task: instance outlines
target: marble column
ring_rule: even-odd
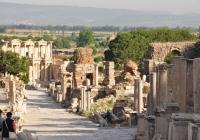
[[[139,79],[135,79],[134,82],[134,111],[139,111],[139,105],[138,107],[139,101]]]
[[[98,86],[98,76],[99,78],[98,73],[98,64],[96,64],[94,65],[95,69],[94,67],[95,71],[94,70],[95,73],[94,82],[93,82],[95,86]]]
[[[87,91],[86,93],[87,97],[86,96],[87,104],[87,110],[90,110],[90,106],[91,102],[90,95],[91,92]]]
[[[139,113],[142,113],[144,108],[143,97],[143,82],[141,79],[139,82],[139,106],[138,104],[139,108]]]
[[[135,79],[134,90],[134,110],[140,113],[143,111],[144,104],[143,103],[143,85],[142,80],[138,79]]]
[[[63,75],[61,83],[62,85],[61,84],[62,88],[63,100],[64,101],[66,101],[67,89],[67,80],[65,75]]]
[[[47,62],[44,67],[44,81],[48,81],[48,73],[49,75],[48,70],[49,64]]]
[[[153,112],[156,106],[156,72],[154,72],[150,74],[150,88],[149,101],[148,107],[147,110],[148,108],[148,113],[149,115],[153,115]]]
[[[32,83],[33,83],[33,66],[29,66],[29,82]]]
[[[16,84],[14,79],[13,76],[10,76],[9,83],[9,101],[11,104],[15,103],[16,99],[16,94],[15,96],[16,90]]]
[[[156,105],[158,106],[162,106],[163,104],[163,103],[167,102],[167,72],[166,65],[160,65],[158,68],[157,74],[156,85],[157,85],[156,88],[157,93],[156,94],[157,96],[156,101]]]

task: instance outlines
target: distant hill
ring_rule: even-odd
[[[6,3],[0,2],[0,24],[17,24],[40,25],[70,25],[70,26],[74,25],[95,26],[113,25],[114,26],[145,26],[149,27],[164,26],[176,27],[177,26],[189,26],[198,27],[200,24],[200,14],[175,15],[175,14],[160,12],[136,11],[132,10],[110,9],[95,8],[85,7],[61,6],[48,6],[32,5],[22,4]]]

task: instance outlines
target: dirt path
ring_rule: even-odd
[[[97,127],[97,124],[95,124],[90,121],[86,118],[74,114],[68,113],[65,109],[61,108],[60,104],[55,103],[45,92],[41,91],[28,91],[29,97],[28,102],[27,111],[24,128],[25,129],[32,132],[37,134],[39,138],[39,140],[112,140],[110,139],[117,140],[129,140],[133,139],[133,135],[136,130],[132,128],[115,128],[111,129],[107,128],[101,128]]]

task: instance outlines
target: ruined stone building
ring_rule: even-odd
[[[103,68],[102,82],[99,82],[99,73],[98,64],[94,62],[94,59],[92,49],[88,48],[77,48],[75,56],[76,62],[69,61],[65,61],[65,62],[61,64],[55,65],[56,73],[54,69],[53,73],[54,77],[58,77],[58,81],[50,84],[50,94],[60,103],[69,109],[71,109],[76,112],[77,110],[81,112],[88,111],[92,108],[92,105],[103,101],[107,101],[111,99],[117,99],[122,96],[126,96],[135,103],[130,106],[129,110],[133,110],[141,113],[145,111],[145,107],[147,98],[147,93],[144,94],[144,86],[146,86],[145,81],[141,77],[140,79],[140,74],[135,63],[131,62],[126,66],[124,71],[120,74],[121,80],[116,80],[115,66],[114,62],[106,61],[101,64]],[[123,107],[115,108],[116,113],[122,111]],[[122,116],[118,116],[119,118]]]
[[[26,114],[26,97],[27,97],[26,93],[25,86],[22,81],[21,81],[16,77],[12,77],[14,76],[10,75],[6,77],[0,77],[0,84],[1,82],[0,91],[0,102],[1,100],[0,106],[1,110],[5,110],[13,112],[13,116],[16,122],[16,128],[18,132],[21,128],[23,119],[25,112]]]
[[[39,81],[49,81],[51,78],[51,71],[50,66],[52,63],[52,42],[48,42],[43,40],[38,41],[26,40],[28,41],[23,41],[16,39],[9,41],[1,41],[1,43],[0,48],[4,51],[11,51],[19,54],[24,57],[27,57],[29,60],[29,76],[30,84],[33,84]]]
[[[162,64],[165,60],[168,55],[181,56],[183,56],[188,58],[192,57],[190,56],[195,54],[193,53],[197,51],[195,49],[199,47],[197,47],[195,42],[169,42],[165,43],[151,43],[149,47],[145,57],[146,61],[144,61],[144,70],[143,68],[144,74],[149,75],[154,69],[156,65],[161,63]]]
[[[154,55],[151,60],[147,60],[148,64],[149,79],[150,85],[150,92],[148,96],[148,102],[147,113],[143,114],[139,114],[138,119],[138,133],[136,137],[137,140],[200,140],[200,124],[199,126],[200,119],[200,89],[199,83],[200,75],[199,77],[200,65],[200,58],[191,59],[187,59],[181,56],[173,58],[170,63],[165,63],[163,58],[167,53],[161,54],[165,51],[166,47],[164,47],[162,51],[162,48],[158,49],[162,56],[157,52],[158,55]],[[187,43],[172,43],[170,46],[168,42],[169,50],[174,47],[178,50],[176,45],[173,44],[178,44],[181,49],[181,44],[184,50]],[[167,46],[167,43],[160,44],[159,46]]]

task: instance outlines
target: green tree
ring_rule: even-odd
[[[92,30],[88,29],[84,29],[80,31],[79,36],[77,42],[78,47],[84,47],[90,45],[94,43],[94,36]]]
[[[129,32],[117,34],[119,35],[113,40],[108,45],[111,52],[112,56],[111,60],[114,60],[116,62],[116,66],[123,66],[123,64],[127,62],[129,59],[134,61],[138,63],[139,64],[143,59],[148,49],[150,43],[155,42],[166,42],[171,41],[169,42],[183,41],[187,41],[196,40],[197,38],[195,35],[190,33],[189,31],[181,29],[157,28],[155,29],[141,29]]]
[[[54,48],[60,48],[58,49],[66,48],[70,48],[70,39],[67,37],[60,37],[56,39],[53,44]]]
[[[0,73],[6,73],[11,74],[17,76],[26,83],[28,82],[28,72],[29,72],[27,59],[25,57],[21,57],[19,54],[11,52],[10,51],[6,52],[0,51],[0,59],[1,65],[5,68],[1,69]]]

